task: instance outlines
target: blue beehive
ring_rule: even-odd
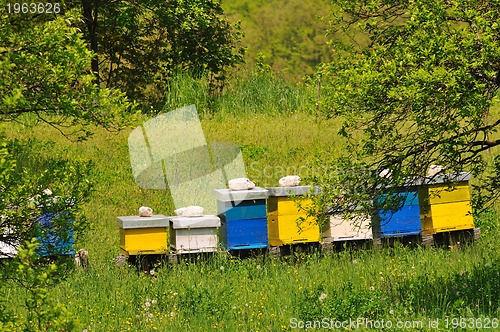
[[[268,244],[267,221],[266,200],[268,196],[268,190],[258,187],[249,190],[239,191],[233,191],[229,189],[218,189],[214,190],[214,194],[217,200],[217,206],[218,214],[221,220],[220,239],[227,250],[236,250],[247,249],[266,248]]]
[[[400,191],[400,192],[393,193],[391,197],[395,201],[397,200],[401,202],[400,207],[397,211],[385,210],[382,209],[378,211],[373,224],[373,234],[375,238],[394,237],[416,235],[420,235],[422,231],[420,216],[420,211],[417,188],[410,187]],[[390,197],[387,195],[381,195],[377,198],[379,202],[383,202]]]
[[[75,255],[74,247],[74,243],[73,220],[69,218],[65,212],[56,213],[46,212],[40,216],[39,220],[43,233],[43,237],[37,237],[40,244],[38,248],[38,254],[42,256],[69,255]],[[65,217],[63,223],[66,229],[56,229],[52,221],[56,218]]]

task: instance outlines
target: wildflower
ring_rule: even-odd
[[[156,304],[157,302],[158,301],[153,299],[151,302],[152,304]]]
[[[370,288],[370,291],[374,291],[375,289],[375,287],[374,286],[370,286],[369,290]]]
[[[149,313],[148,316],[150,318],[154,317],[153,316],[153,313]]]
[[[178,293],[176,292],[174,292],[173,295],[174,296],[178,295]]]
[[[488,268],[492,266],[488,263],[486,263],[485,266],[486,267]]]
[[[172,311],[170,314],[170,317],[174,317],[175,316],[175,312]]]
[[[259,263],[256,267],[257,269],[261,269],[261,265]]]
[[[355,258],[352,262],[353,264],[357,264],[357,260]]]
[[[224,266],[220,266],[220,270],[223,271],[224,271]]]
[[[51,190],[47,188],[48,189],[44,189],[43,192],[44,194],[48,196],[51,195],[52,195],[52,191]]]
[[[327,294],[323,293],[322,293],[319,298],[319,302],[320,300],[321,302],[325,300],[327,298]]]
[[[151,269],[149,272],[151,276],[152,274],[152,277],[155,273],[154,269]]]
[[[393,315],[394,314],[394,310],[391,309],[389,312],[389,314]]]
[[[147,302],[145,302],[145,306],[148,307],[150,307],[151,303],[147,300]]]

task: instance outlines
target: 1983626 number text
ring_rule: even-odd
[[[41,3],[35,3],[8,2],[6,5],[7,12],[10,14],[57,14],[61,12],[61,8],[60,3],[53,3],[49,2],[45,3],[39,2]]]

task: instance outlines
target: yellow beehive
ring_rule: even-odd
[[[319,242],[321,237],[319,227],[315,218],[307,216],[304,208],[308,208],[313,203],[309,200],[301,200],[302,209],[299,209],[295,200],[291,195],[296,196],[304,195],[310,190],[310,186],[298,186],[296,187],[282,187],[268,188],[269,192],[269,197],[267,202],[268,220],[268,237],[270,246],[280,246],[289,244],[313,242]]]
[[[422,234],[426,235],[458,230],[470,229],[474,228],[472,213],[470,189],[469,185],[470,177],[470,171],[457,174],[440,175],[426,178],[423,186],[418,192],[421,215],[422,229]]]
[[[168,253],[168,234],[167,230],[169,226],[169,218],[163,215],[154,215],[150,217],[127,216],[121,217],[117,217],[117,223],[120,228],[120,247],[122,255],[129,256],[155,254],[164,254]]]

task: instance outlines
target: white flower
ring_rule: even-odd
[[[358,263],[356,259],[355,258],[352,262],[353,264],[357,264]]]
[[[151,314],[150,312],[148,315],[149,318],[152,318],[153,316],[152,312]]]
[[[319,301],[323,301],[327,298],[327,294],[323,293],[322,293],[319,298]]]
[[[375,289],[375,287],[374,286],[370,286],[370,291],[374,291]]]
[[[220,266],[220,270],[223,271],[224,271],[224,266]]]
[[[171,312],[170,315],[170,317],[174,317],[175,316],[175,312]]]
[[[389,312],[392,316],[394,314],[394,310],[391,309]]]
[[[44,194],[50,196],[48,195],[52,195],[52,191],[51,190],[47,188],[48,189],[44,189],[43,192]]]
[[[151,276],[152,274],[152,277],[155,273],[154,269],[151,269],[149,272]]]
[[[152,300],[151,302],[152,304],[156,304],[157,302],[157,300]]]
[[[261,265],[259,263],[256,267],[257,269],[261,269]]]

